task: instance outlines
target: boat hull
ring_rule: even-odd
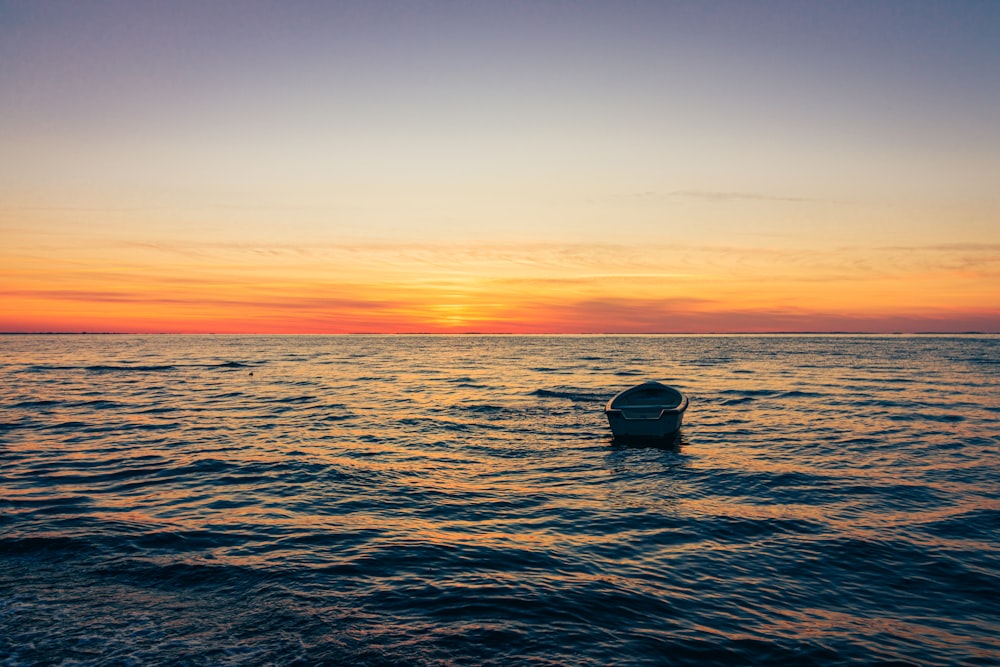
[[[689,402],[686,396],[674,388],[654,382],[647,382],[623,391],[608,402],[605,412],[615,439],[631,439],[646,440],[669,439],[675,437],[682,425],[683,417]]]
[[[634,438],[638,439],[665,438],[675,436],[680,429],[683,417],[683,413],[666,414],[654,419],[644,418],[638,419],[625,417],[621,412],[608,412],[607,415],[613,435],[617,438]]]

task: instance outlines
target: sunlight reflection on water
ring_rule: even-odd
[[[610,664],[663,663],[855,664],[891,660],[929,664],[998,664],[1000,653],[991,619],[997,618],[998,444],[1000,440],[1000,337],[524,337],[8,336],[1,338],[3,395],[0,548],[0,650],[12,663],[117,661],[264,664],[294,661],[364,664]],[[620,389],[648,378],[674,383],[692,398],[680,441],[672,448],[634,448],[612,443],[602,404]]]

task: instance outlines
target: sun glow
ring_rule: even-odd
[[[344,333],[349,332],[658,332],[909,329],[921,317],[931,330],[936,322],[965,321],[970,329],[993,323],[996,315],[979,304],[1000,297],[1000,248],[984,248],[858,251],[850,249],[817,253],[777,249],[698,246],[648,246],[640,252],[631,246],[587,244],[400,244],[368,242],[294,249],[249,246],[169,248],[135,246],[124,263],[117,248],[89,248],[86,262],[70,252],[60,262],[9,252],[3,257],[4,310],[2,325],[7,330]],[[659,264],[671,265],[670,273],[656,270]],[[962,270],[962,263],[977,267],[975,271]],[[627,271],[609,271],[616,266],[629,266]]]

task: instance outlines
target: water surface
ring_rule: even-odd
[[[553,337],[480,336],[0,336],[0,658],[4,665],[64,664],[639,665],[999,665],[1000,597],[1000,337],[717,336]],[[680,440],[673,448],[625,447],[612,442],[602,407],[615,392],[649,378],[674,384],[692,399]]]

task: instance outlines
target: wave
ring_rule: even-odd
[[[507,413],[520,413],[521,411],[506,406],[490,404],[475,404],[467,405],[457,406],[459,410],[475,414],[488,415],[495,415]]]
[[[546,398],[559,398],[568,399],[575,402],[592,402],[597,401],[604,402],[608,400],[608,395],[576,390],[568,390],[548,389],[540,388],[531,392],[530,395]]]
[[[10,556],[34,556],[54,552],[77,552],[90,549],[92,544],[89,539],[57,534],[55,535],[28,535],[9,537],[0,537],[0,554]]]
[[[117,373],[140,372],[146,373],[159,372],[170,372],[188,368],[206,368],[235,369],[254,368],[260,366],[263,362],[224,361],[213,363],[132,364],[110,364],[106,363],[81,365],[34,364],[25,368],[25,372],[40,373],[70,371],[84,371],[94,373]]]
[[[782,398],[825,398],[829,396],[829,394],[817,392],[798,390],[791,390],[789,391],[782,392],[778,395]]]
[[[900,415],[886,415],[887,419],[895,421],[929,421],[943,423],[958,423],[966,420],[965,416],[954,414],[934,414],[917,411],[911,413]]]
[[[317,396],[309,395],[300,395],[298,396],[283,396],[268,400],[269,403],[290,404],[308,404],[321,402]]]
[[[31,400],[26,400],[15,403],[9,406],[9,407],[17,409],[24,409],[43,408],[59,406],[66,404],[62,400],[42,399],[35,399]]]
[[[978,508],[962,512],[950,517],[925,523],[920,526],[921,530],[938,537],[956,540],[977,540],[987,544],[995,540],[996,536],[1000,534],[1000,509],[990,508]]]
[[[250,363],[234,361],[226,361],[215,364],[211,364],[207,365],[208,367],[240,369],[241,368],[250,368],[259,365]]]
[[[784,392],[778,390],[764,389],[723,389],[718,392],[721,395],[733,395],[741,397],[766,397],[779,395]]]
[[[94,373],[132,373],[161,372],[169,372],[178,370],[176,365],[120,365],[98,364],[83,367],[83,370]]]
[[[724,400],[720,402],[720,405],[728,406],[745,404],[755,402],[758,400],[756,396],[744,396],[746,397],[733,398]]]

